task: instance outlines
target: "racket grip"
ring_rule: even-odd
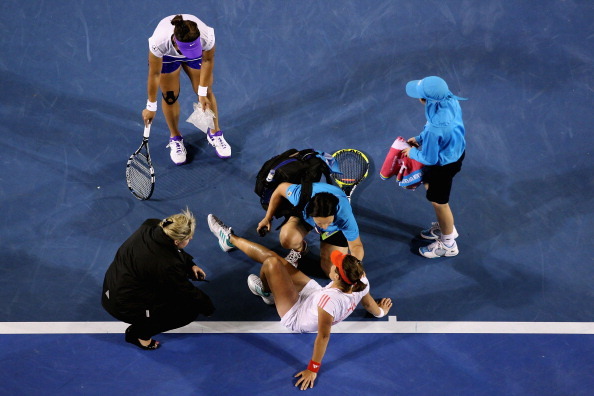
[[[151,124],[149,123],[150,124],[146,125],[145,124],[143,136],[146,138],[148,138],[150,135]]]

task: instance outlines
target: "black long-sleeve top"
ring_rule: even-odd
[[[204,294],[190,282],[189,277],[193,275],[191,269],[194,264],[192,256],[176,247],[173,240],[167,236],[159,225],[160,219],[148,219],[126,240],[118,250],[113,261],[105,274],[103,289],[104,295],[109,290],[109,305],[114,309],[122,313],[135,313],[169,304],[181,304],[202,299]]]

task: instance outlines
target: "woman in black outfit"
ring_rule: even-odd
[[[200,314],[210,316],[214,311],[214,307],[209,297],[190,282],[190,277],[196,280],[203,280],[206,276],[203,270],[193,263],[193,257],[183,250],[193,237],[196,223],[193,215],[188,209],[181,213],[170,216],[164,220],[148,219],[120,247],[104,278],[102,304],[106,311],[119,320],[132,324],[126,329],[125,340],[145,350],[151,350],[159,348],[159,342],[152,339],[154,335],[189,324]]]

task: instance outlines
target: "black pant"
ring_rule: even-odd
[[[147,309],[122,310],[121,307],[114,307],[110,300],[104,294],[102,300],[102,305],[107,312],[120,321],[131,324],[130,333],[137,338],[145,340],[151,339],[154,335],[184,326],[192,322],[201,314],[208,316],[212,315],[214,311],[214,307],[209,297],[201,291],[200,299],[166,302],[157,306]]]

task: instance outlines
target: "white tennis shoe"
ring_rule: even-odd
[[[223,251],[228,252],[234,249],[235,247],[230,241],[230,237],[232,233],[232,228],[227,226],[219,219],[215,215],[209,214],[207,218],[208,225],[210,230],[217,238],[220,246]]]
[[[437,222],[432,222],[431,228],[423,230],[420,232],[420,236],[425,239],[431,240],[435,240],[440,239],[442,235],[439,223]],[[453,228],[454,239],[458,237],[459,235],[457,232],[455,225]]]
[[[222,129],[212,135],[209,128],[206,133],[208,142],[215,148],[217,155],[221,158],[227,158],[231,157],[231,147],[226,141],[223,135]]]
[[[302,251],[297,251],[293,249],[291,249],[289,253],[285,258],[286,261],[296,268],[298,267],[298,262],[308,251],[308,245],[306,240],[303,240],[303,247]]]
[[[169,144],[165,147],[170,148],[170,156],[173,162],[177,165],[183,165],[186,161],[186,156],[187,152],[183,143],[183,139],[181,136],[177,136],[170,139]]]
[[[272,306],[275,302],[272,293],[266,292],[263,291],[263,285],[261,279],[256,275],[252,274],[249,275],[247,280],[248,286],[250,290],[253,294],[258,296],[262,298],[265,303]]]
[[[447,246],[439,239],[427,246],[419,248],[419,253],[423,256],[427,258],[452,257],[458,255],[459,251],[456,242],[454,241],[452,246]]]

